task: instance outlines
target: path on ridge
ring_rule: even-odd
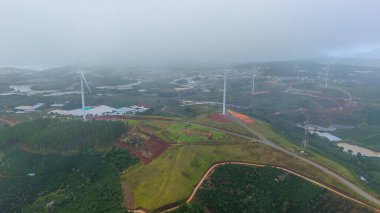
[[[380,200],[368,193],[340,175],[321,165],[298,154],[288,150],[282,147],[267,139],[266,137],[250,128],[242,122],[236,122],[254,135],[256,135],[259,139],[254,138],[253,136],[249,136],[239,133],[223,129],[209,125],[196,122],[186,121],[174,118],[169,120],[178,121],[185,123],[200,125],[212,129],[223,132],[242,137],[247,139],[254,140],[258,142],[269,146],[273,148],[305,162],[315,167],[327,175],[334,178],[341,183],[362,197],[366,199],[374,204],[378,207],[380,207]]]
[[[258,142],[271,146],[273,148],[283,152],[294,157],[307,163],[317,168],[326,174],[338,180],[339,182],[348,187],[356,193],[380,207],[380,200],[363,190],[356,185],[338,174],[319,164],[313,161],[301,156],[282,147],[265,138],[263,135],[257,132],[250,128],[246,125],[241,122],[238,122],[240,125],[250,132],[260,138],[259,139]],[[211,128],[218,129],[224,132],[242,136],[243,137],[254,139],[254,138],[237,133],[213,127]],[[205,125],[209,128],[211,126]]]
[[[227,130],[203,124],[192,122],[186,122],[184,123],[196,124],[211,128],[211,129],[218,130],[223,132],[250,139],[253,139],[263,144],[270,146],[275,149],[283,152],[287,154],[305,162],[315,167],[324,173],[332,177],[333,177],[341,183],[349,188],[359,195],[380,207],[380,200],[363,190],[353,183],[349,181],[340,175],[321,165],[313,161],[301,156],[298,154],[288,150],[282,147],[267,139],[266,137],[250,128],[242,122],[236,122],[238,123],[247,130],[259,138],[258,140],[250,136],[245,135]]]

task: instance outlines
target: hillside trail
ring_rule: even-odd
[[[226,162],[222,162],[213,164],[202,177],[201,179],[195,187],[190,195],[186,200],[186,203],[190,203],[195,198],[196,194],[199,190],[203,184],[205,180],[209,178],[217,168],[217,167],[225,165],[239,165],[244,166],[265,167],[269,165],[264,165],[260,164],[244,162],[234,161],[228,161]],[[320,183],[312,179],[302,175],[298,173],[282,167],[276,166],[270,166],[270,167],[278,169],[284,171],[301,178],[307,181],[326,189],[331,192],[339,195],[343,197],[359,204],[367,207],[375,212],[380,212],[380,210],[373,207],[359,200],[342,193],[330,187]],[[181,206],[179,205],[172,207],[162,211],[163,212],[169,212],[177,209]],[[141,210],[137,210],[138,213]]]
[[[17,121],[13,119],[10,119],[6,117],[0,116],[0,121],[7,123],[9,126],[13,126],[17,124]]]
[[[353,183],[349,181],[340,175],[321,165],[298,154],[288,150],[276,144],[270,140],[260,133],[252,129],[245,124],[241,122],[236,122],[240,125],[247,130],[252,134],[258,137],[259,139],[255,138],[254,136],[250,136],[243,134],[227,130],[209,125],[196,122],[187,121],[176,119],[170,119],[176,121],[180,121],[184,123],[200,125],[218,131],[230,134],[244,138],[249,139],[253,142],[258,142],[269,146],[277,150],[285,153],[296,158],[305,162],[315,167],[327,175],[334,178],[339,182],[367,200],[371,202],[377,206],[375,207],[380,207],[380,200],[363,190]],[[256,163],[232,162],[223,162],[225,163],[216,164],[206,172],[202,179],[195,188],[189,198],[193,198],[195,194],[199,188],[201,183],[205,180],[212,170],[216,168],[218,165],[228,163],[233,163],[254,165]],[[318,185],[331,190],[329,190],[342,195],[343,194],[320,183],[313,181]],[[130,209],[130,211],[139,213],[148,211],[140,209]],[[352,200],[363,203],[353,198],[349,198]],[[377,208],[374,212],[379,212]],[[292,173],[296,173],[289,170]],[[175,207],[171,209],[177,209]],[[343,197],[348,197],[347,195]],[[165,212],[169,210],[165,210]]]
[[[377,205],[378,206],[380,206],[380,200],[363,190],[353,183],[349,181],[340,175],[321,165],[298,154],[288,150],[280,146],[269,140],[264,136],[260,133],[250,128],[245,124],[241,122],[236,122],[238,123],[248,131],[260,138],[259,139],[259,143],[260,142],[269,146],[270,146],[275,149],[283,152],[289,155],[305,162],[315,167],[324,173],[330,176],[335,178],[338,181],[352,190],[359,195]]]
[[[332,171],[326,167],[321,165],[318,163],[304,157],[298,154],[288,150],[276,144],[270,140],[266,138],[263,134],[254,130],[241,121],[235,121],[240,125],[248,131],[253,135],[256,135],[259,139],[254,138],[253,136],[249,136],[235,132],[223,129],[209,125],[203,124],[197,122],[183,121],[182,122],[191,124],[195,124],[207,127],[216,130],[234,135],[242,137],[248,139],[254,140],[258,142],[269,146],[273,148],[305,162],[315,167],[327,175],[334,178],[342,184],[349,188],[362,197],[376,205],[378,207],[380,207],[380,200],[362,189],[337,173]]]

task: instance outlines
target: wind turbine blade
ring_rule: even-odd
[[[92,92],[87,82],[83,73],[81,71],[81,75],[90,93],[92,93]]]

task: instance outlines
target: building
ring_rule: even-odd
[[[37,103],[36,105],[32,106],[18,106],[14,108],[16,111],[21,112],[32,112],[36,110],[45,105],[44,103]]]
[[[89,107],[85,108],[86,114],[86,115],[91,116],[101,116],[106,114],[112,112],[115,108],[104,105],[98,105],[100,106],[93,107]],[[83,115],[83,111],[80,107],[80,109],[68,110],[53,110],[48,113],[50,114],[56,114],[70,116],[81,116]]]
[[[115,108],[104,105],[98,105],[100,106],[92,107],[88,107],[85,109],[86,113],[86,115],[90,116],[94,116],[113,115],[135,115],[135,114],[144,112],[150,108],[135,105],[130,107]],[[76,109],[72,110],[53,110],[48,113],[51,114],[55,114],[69,116],[82,116],[83,114],[83,110],[81,109]]]
[[[323,132],[325,133],[323,133],[316,131],[315,133],[319,136],[323,138],[325,138],[331,142],[337,142],[342,141],[342,139],[333,135],[329,133]]]
[[[107,114],[109,115],[126,115],[135,114],[136,112],[137,111],[133,108],[127,107],[121,107],[123,108],[115,109],[110,113]]]
[[[65,105],[63,104],[54,103],[54,104],[49,105],[52,107],[62,107]]]

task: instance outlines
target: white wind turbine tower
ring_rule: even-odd
[[[328,63],[326,73],[325,85],[325,89],[326,88],[328,87],[328,83],[329,75],[330,66]]]
[[[227,70],[225,70],[224,77],[224,83],[223,98],[223,114],[226,114],[226,84]]]
[[[83,72],[80,72],[81,84],[81,90],[82,106],[82,114],[84,122],[86,119],[86,111],[85,106],[84,89],[84,83],[85,83],[90,93],[92,93],[90,88],[84,76]]]
[[[252,81],[252,94],[256,93],[255,92],[255,85],[256,71],[256,66],[255,66],[252,73],[253,78]]]

